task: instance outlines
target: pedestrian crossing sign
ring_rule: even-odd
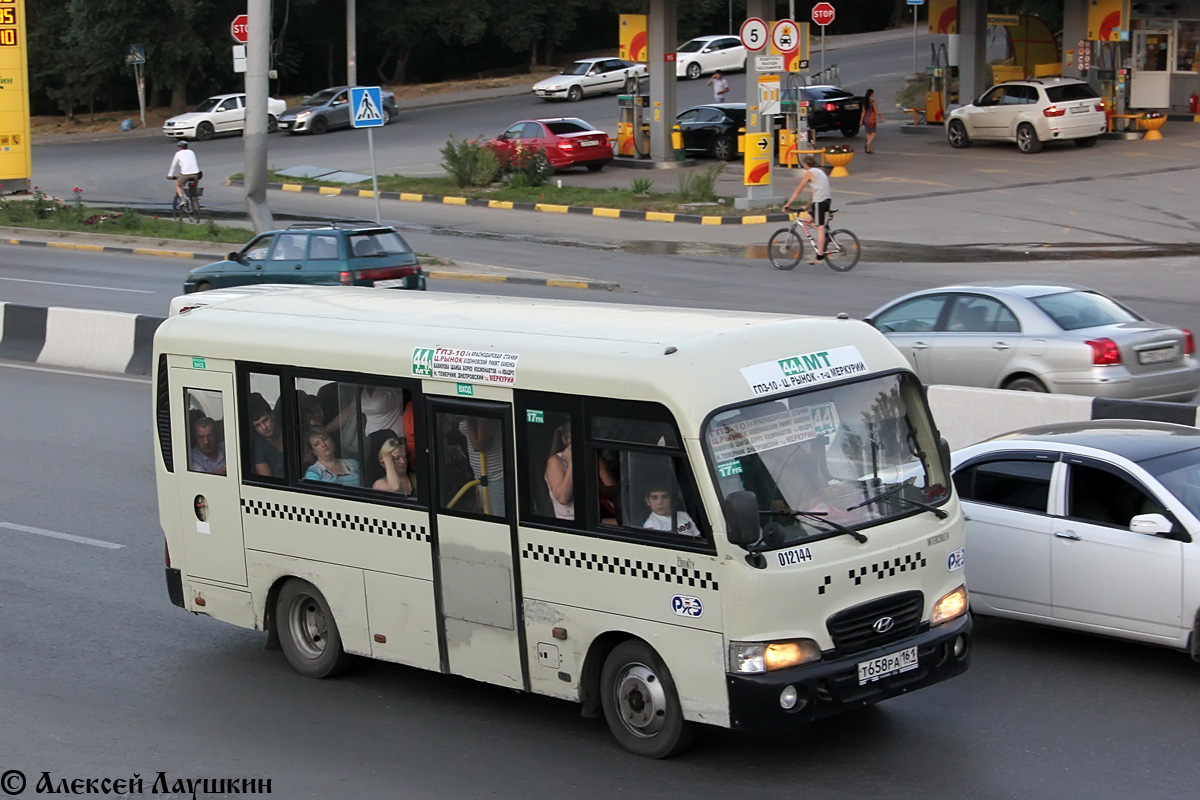
[[[352,124],[354,128],[369,127],[382,127],[384,123],[381,88],[377,87],[358,87],[350,89],[350,100],[352,116]]]

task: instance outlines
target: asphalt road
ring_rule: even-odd
[[[151,460],[149,383],[0,364],[0,409],[23,409],[19,424],[7,426],[0,469],[0,638],[0,772],[18,768],[35,781],[43,770],[58,778],[122,778],[139,772],[149,785],[159,770],[175,777],[270,777],[274,795],[289,798],[553,798],[651,796],[697,799],[794,794],[827,798],[1020,798],[1087,797],[1091,800],[1192,797],[1200,771],[1196,761],[1199,667],[1181,653],[987,619],[978,626],[972,669],[960,678],[845,718],[815,724],[784,736],[756,736],[709,729],[687,755],[665,762],[642,761],[617,748],[601,721],[580,719],[573,705],[389,664],[372,663],[340,680],[317,682],[293,674],[280,653],[263,650],[264,636],[187,614],[171,605],[166,596]],[[115,548],[29,533],[26,527],[120,546]]]

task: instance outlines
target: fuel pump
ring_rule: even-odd
[[[948,51],[944,44],[931,44],[932,55],[931,60],[931,66],[926,69],[930,80],[930,89],[926,92],[925,115],[925,123],[943,123],[945,118],[945,110],[948,104],[948,98],[950,71]]]
[[[785,167],[799,164],[799,150],[812,148],[812,144],[815,140],[815,133],[809,127],[809,103],[803,90],[806,85],[805,79],[797,73],[788,72],[785,76],[785,86],[781,94],[780,108],[784,121],[784,126],[779,132],[779,152],[780,164]]]
[[[617,97],[619,114],[616,157],[633,158],[647,158],[650,154],[650,126],[645,117],[646,111],[649,107],[648,78],[643,78],[632,82],[633,94],[621,94]]]

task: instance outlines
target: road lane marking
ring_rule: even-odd
[[[59,368],[53,368],[37,365],[0,362],[0,368],[6,368],[54,374],[89,377],[122,382],[149,384],[151,378],[89,372],[82,370]]]
[[[31,279],[21,279],[5,277],[0,277],[0,280],[14,282],[18,282],[62,287],[92,289],[119,292],[134,293],[153,294],[153,290],[139,290],[72,283],[46,281]]]
[[[64,540],[106,549],[122,549],[124,545],[104,541],[70,534],[6,522],[0,522],[0,527],[11,530]]]

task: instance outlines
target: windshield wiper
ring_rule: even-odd
[[[866,543],[869,539],[860,532],[836,522],[825,518],[828,512],[812,511],[804,511],[792,509],[785,509],[772,511],[760,511],[760,515],[775,516],[799,516],[823,523],[839,533],[850,536],[860,543]]]
[[[874,496],[870,497],[859,503],[846,508],[848,512],[883,500],[897,495],[910,484],[901,484]],[[933,513],[940,519],[948,518],[948,513],[942,509],[904,496],[899,496],[900,501]]]

